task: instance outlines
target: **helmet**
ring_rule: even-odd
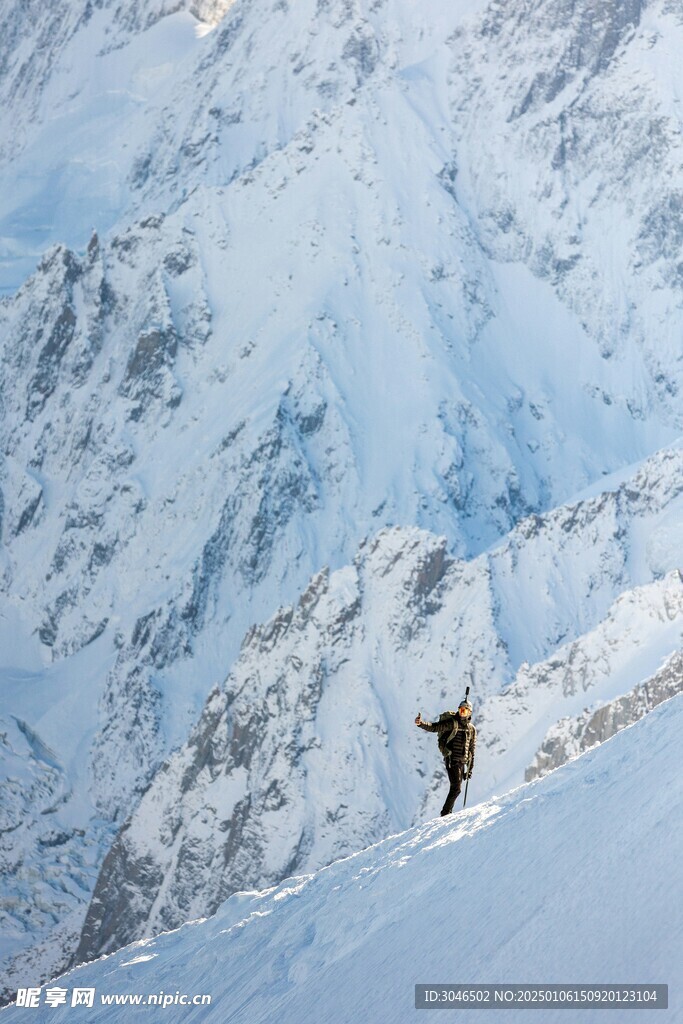
[[[469,700],[465,698],[460,703],[457,710],[463,709],[467,709],[471,714],[473,710],[473,707]]]

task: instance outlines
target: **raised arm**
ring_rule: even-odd
[[[426,731],[433,732],[439,732],[439,723],[437,722],[432,723],[427,721],[423,720],[419,712],[415,720],[415,724]]]

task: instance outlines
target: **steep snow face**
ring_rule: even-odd
[[[316,575],[296,606],[283,608],[267,625],[251,630],[224,688],[213,692],[187,744],[162,768],[117,837],[103,865],[76,958],[85,959],[214,910],[231,891],[274,883],[294,870],[310,870],[437,812],[443,801],[445,775],[433,740],[411,724],[418,706],[433,714],[457,704],[466,683],[472,683],[479,737],[476,774],[469,800],[481,800],[521,782],[548,729],[559,719],[607,704],[655,674],[672,654],[683,649],[683,584],[678,570],[642,587],[632,585],[655,574],[645,566],[659,536],[668,536],[671,560],[680,548],[668,530],[671,520],[682,522],[673,480],[679,477],[681,453],[667,451],[614,491],[521,523],[504,544],[468,564],[448,557],[445,540],[416,530],[386,530],[361,548],[352,566]],[[622,552],[618,568],[614,563],[614,529],[619,528]],[[543,661],[518,663],[522,651]],[[649,477],[647,497],[635,481]],[[542,593],[546,609],[533,610]]]
[[[252,1022],[393,1021],[413,1003],[414,984],[450,981],[488,983],[524,978],[529,982],[598,981],[606,978],[668,983],[672,1019],[678,1019],[674,1000],[681,978],[682,907],[672,894],[683,856],[683,792],[679,767],[683,694],[664,703],[642,721],[551,775],[444,821],[431,821],[340,861],[319,872],[287,880],[266,892],[239,892],[221,906],[216,916],[133,946],[63,976],[62,988],[95,987],[97,1000],[90,1013],[94,1020],[124,1020],[131,1009],[100,1004],[103,994],[211,993],[212,1005],[192,1008],[193,1020],[213,1020],[218,1012],[236,1021]],[[68,1020],[69,1006],[32,1011],[37,1019]],[[543,1020],[566,1022],[567,1009],[543,1008]],[[454,934],[454,917],[460,917],[467,910],[466,933]],[[580,1009],[581,1022],[598,1021],[601,1012]],[[495,1021],[499,1015],[479,1008],[476,1019]],[[517,1009],[520,1019],[538,1020],[538,1013]],[[18,1020],[24,1011],[10,1008],[5,1019]],[[647,898],[635,896],[646,886]]]
[[[132,206],[128,179],[133,172],[140,142],[150,135],[179,72],[203,49],[202,39],[215,28],[232,5],[233,0],[136,0],[135,4],[109,0],[53,0],[50,4],[26,0],[4,4],[0,13],[0,285],[0,294],[14,291],[32,270],[49,244],[58,242],[84,249],[93,227],[104,233]]]
[[[636,352],[665,401],[676,408],[680,385],[676,320],[680,310],[680,196],[674,167],[681,163],[681,138],[678,123],[680,74],[675,54],[682,29],[679,4],[643,4],[636,0],[624,3],[490,5],[484,17],[457,35],[454,70],[468,85],[468,102],[453,112],[464,139],[477,142],[479,161],[464,161],[458,184],[463,202],[486,214],[482,219],[483,234],[495,259],[522,260],[536,273],[553,281],[555,289],[586,325],[605,359],[638,367]],[[672,172],[653,190],[648,182],[666,166]],[[648,288],[651,299],[643,306],[633,293]],[[481,133],[481,120],[495,123],[497,132]],[[510,60],[513,52],[524,59]]]
[[[0,19],[0,293],[16,289],[38,261],[43,250],[54,241],[84,247],[94,226],[101,232],[111,227],[128,204],[126,181],[133,157],[130,144],[143,132],[151,101],[164,94],[178,68],[198,44],[195,18],[187,12],[190,0],[142,0],[133,4],[109,0],[57,0],[48,4],[32,1],[3,4]]]

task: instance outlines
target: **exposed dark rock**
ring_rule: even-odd
[[[100,637],[108,625],[109,618],[105,616],[96,626],[93,632],[87,638],[82,645],[84,647],[92,643]]]
[[[665,261],[667,282],[678,288],[683,288],[683,274],[681,256],[683,249],[683,192],[675,189],[657,197],[643,221],[637,243],[641,260],[651,263],[661,259]]]
[[[345,44],[342,53],[343,59],[352,62],[355,66],[357,82],[360,85],[373,73],[379,61],[379,48],[377,40],[368,23],[363,23],[356,28]]]
[[[298,610],[301,621],[307,621],[314,610],[323,594],[327,591],[329,584],[329,579],[330,575],[329,568],[325,567],[311,579],[309,586],[302,593],[298,603]]]
[[[438,177],[442,185],[452,198],[457,201],[456,182],[458,171],[457,163],[454,160],[445,165],[439,173]]]
[[[43,491],[41,487],[36,495],[34,494],[22,511],[14,530],[14,535],[17,536],[26,530],[33,522],[43,502]],[[2,507],[0,499],[0,537],[2,532],[2,515],[1,513]]]
[[[659,704],[683,690],[683,653],[677,652],[668,661],[664,668],[650,679],[624,695],[592,712],[587,712],[574,719],[562,719],[550,730],[536,755],[533,763],[525,770],[525,782],[542,776],[565,763],[571,758],[603,742],[641,718]]]
[[[157,890],[162,881],[162,874],[152,858],[147,856],[138,857],[127,848],[125,827],[114,842],[104,861],[83,928],[80,941],[72,960],[73,965],[89,961],[100,951],[111,951],[118,947],[117,933],[123,926],[133,933],[140,930],[149,910],[152,896]],[[131,901],[129,896],[134,892],[142,894],[139,900]]]
[[[324,422],[327,409],[327,403],[322,401],[313,411],[307,414],[300,413],[296,415],[295,422],[300,434],[304,437],[312,435],[318,432],[322,427]]]
[[[59,378],[58,373],[60,365],[75,333],[77,321],[73,308],[69,305],[65,305],[56,320],[48,338],[39,355],[36,371],[30,383],[26,415],[29,420],[33,420],[38,412],[42,410],[48,397],[54,392]]]
[[[194,751],[194,757],[183,776],[181,784],[182,792],[187,793],[195,783],[200,772],[207,768],[212,774],[225,765],[227,739],[227,726],[221,729],[226,713],[226,697],[216,686],[209,696],[199,721],[187,743]]]
[[[173,329],[154,329],[141,334],[134,350],[128,362],[120,390],[123,395],[144,397],[148,393],[158,398],[157,384],[159,372],[163,369],[173,365],[177,352],[177,338]]]
[[[419,561],[414,577],[414,587],[416,596],[422,604],[432,593],[436,587],[443,579],[452,561],[447,555],[447,539],[443,537],[439,546],[430,549]]]
[[[194,264],[195,260],[191,251],[187,248],[179,245],[176,249],[166,255],[163,262],[164,268],[167,272],[173,276],[179,276],[185,273]]]
[[[173,324],[163,328],[155,327],[142,332],[130,357],[118,392],[136,402],[128,414],[133,421],[139,421],[149,411],[156,400],[164,399],[168,408],[176,408],[183,396],[172,373],[178,349],[178,338]]]
[[[105,724],[96,738],[91,749],[91,768],[95,798],[103,814],[114,820],[126,815],[131,803],[143,792],[160,763],[161,742],[159,732],[162,697],[155,683],[154,673],[146,660],[141,658],[137,664],[131,657],[129,649],[125,646],[119,650],[116,664],[108,675],[102,701],[102,719]]]
[[[639,25],[642,9],[642,0],[600,0],[598,4],[586,2],[577,3],[573,0],[564,0],[550,12],[545,3],[539,2],[531,4],[531,10],[520,11],[518,17],[537,22],[539,30],[541,25],[555,26],[559,17],[570,27],[567,33],[567,42],[561,53],[556,54],[553,69],[543,70],[535,75],[525,95],[512,112],[511,119],[523,117],[529,111],[553,102],[578,73],[585,72],[591,76],[605,72],[626,35]],[[509,11],[492,4],[482,34],[496,35],[509,15]]]

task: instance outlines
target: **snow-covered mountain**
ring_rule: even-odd
[[[137,144],[151,134],[172,83],[182,67],[196,57],[202,34],[218,24],[233,0],[138,0],[134,3],[117,0],[54,0],[49,4],[26,0],[4,4],[0,14],[0,293],[14,290],[29,275],[50,243],[58,242],[84,249],[94,224],[106,231],[131,209],[131,192],[126,182],[135,164]]]
[[[432,709],[472,678],[491,752],[491,785],[522,778],[558,718],[584,715],[582,701],[566,702],[551,665],[608,644],[614,675],[596,683],[595,699],[610,703],[646,682],[678,648],[677,594],[680,541],[681,328],[679,63],[681,3],[436,3],[426,13],[404,0],[200,0],[196,3],[61,0],[50,5],[9,3],[0,11],[0,335],[2,464],[0,481],[3,770],[10,798],[0,852],[8,881],[0,896],[8,986],[30,968],[45,977],[71,957],[99,873],[98,900],[121,857],[143,792],[160,794],[144,840],[154,843],[152,880],[129,888],[103,934],[94,903],[80,947],[88,953],[216,904],[217,892],[182,884],[162,811],[176,797],[186,809],[176,827],[195,871],[195,801],[208,799],[206,766],[194,746],[207,729],[249,727],[247,775],[234,776],[244,752],[230,753],[228,789],[208,814],[206,856],[229,844],[219,897],[240,885],[270,884],[301,865],[313,868],[436,807],[438,778],[410,726],[417,697]],[[367,806],[342,799],[350,777],[332,778],[325,743],[345,757],[365,725],[364,756],[343,761],[364,782]],[[510,754],[505,686],[526,693],[525,758]],[[320,732],[331,690],[349,731]],[[250,841],[268,813],[287,824],[275,842]],[[645,654],[627,668],[641,626]],[[327,782],[310,786],[306,758]],[[196,766],[197,780],[177,778],[185,762]],[[151,912],[161,876],[171,888]],[[278,734],[268,715],[283,706]]]
[[[47,1008],[43,990],[35,1019],[70,1020],[73,989],[95,989],[91,1020],[128,1020],[131,1006],[102,1003],[108,997],[170,997],[166,1012],[194,1019],[305,1024],[323,1019],[334,1024],[356,1019],[390,1022],[414,1013],[414,985],[514,983],[617,984],[668,984],[669,1004],[661,1019],[680,1022],[682,906],[671,894],[682,856],[683,795],[680,771],[680,734],[683,727],[683,695],[678,695],[611,740],[548,776],[447,819],[427,822],[314,873],[289,879],[263,892],[241,892],[225,902],[214,917],[136,944],[65,975],[50,988],[63,991],[67,1005]],[[571,1008],[542,1007],[542,1020],[561,1023],[569,1017],[586,1024],[602,1019],[603,1012],[582,1005]],[[538,1021],[538,1008],[517,1007],[514,1019]],[[172,1000],[211,996],[211,1005],[180,1006]],[[24,1019],[25,1009],[11,1008],[3,1015],[8,1022]],[[493,1022],[501,1016],[479,1007],[475,1018]],[[591,837],[590,851],[577,837]],[[634,1011],[655,1020],[653,1010]]]
[[[578,754],[601,743],[641,718],[660,703],[683,690],[683,655],[678,651],[668,659],[662,669],[652,677],[622,696],[600,707],[594,712],[587,711],[573,719],[562,719],[549,730],[533,764],[526,770],[525,777],[527,781],[544,774]]]
[[[105,858],[76,957],[81,960],[214,911],[232,891],[272,884],[293,871],[309,871],[438,812],[443,799],[444,777],[435,743],[412,725],[416,708],[428,706],[433,714],[457,703],[467,681],[472,684],[481,736],[473,794],[479,800],[521,782],[547,731],[559,718],[604,706],[661,671],[668,678],[672,653],[683,651],[683,581],[678,570],[645,585],[633,586],[657,575],[647,558],[666,537],[674,557],[681,541],[667,532],[681,498],[674,496],[683,453],[666,452],[614,490],[521,523],[505,543],[469,563],[447,557],[445,540],[416,530],[386,530],[362,547],[352,566],[316,575],[296,606],[281,609],[269,623],[250,632],[224,687],[214,690],[186,745],[160,770]],[[681,690],[681,676],[674,674],[666,695]],[[621,534],[619,565],[615,564],[614,528]],[[634,703],[633,721],[649,708]],[[636,482],[647,475],[651,485],[646,492]],[[541,661],[519,661],[522,652]]]

